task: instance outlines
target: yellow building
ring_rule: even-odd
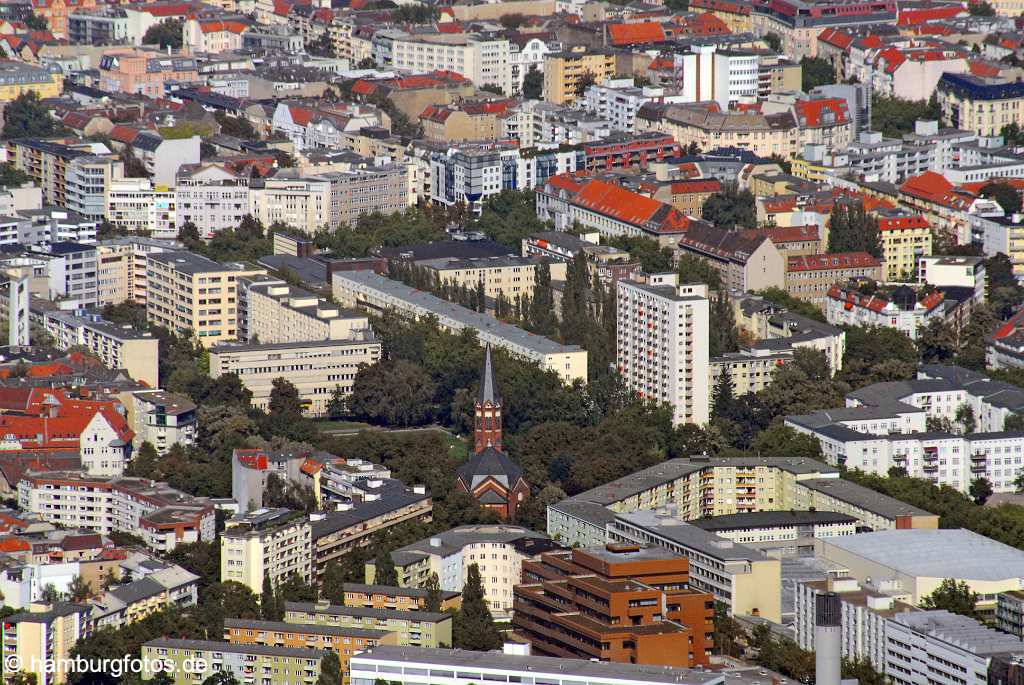
[[[452,644],[452,614],[447,612],[407,611],[334,605],[322,600],[316,603],[298,602],[285,602],[285,622],[290,624],[339,626],[372,628],[396,634],[398,645],[425,648],[436,648]]]
[[[148,258],[147,291],[147,320],[177,333],[195,336],[205,348],[223,341],[236,339],[238,332],[238,278],[267,273],[266,270],[239,263],[222,264],[186,251],[151,254]]]
[[[723,147],[738,147],[765,158],[777,155],[787,158],[795,157],[800,147],[800,131],[792,117],[766,116],[756,112],[711,111],[707,108],[691,105],[685,106],[671,105],[660,111],[656,108],[647,113],[642,109],[636,116],[636,131],[658,131],[671,134],[682,148],[695,143],[700,149],[707,150]]]
[[[885,278],[889,281],[914,281],[920,257],[932,255],[932,232],[926,219],[920,215],[897,214],[893,216],[882,216],[879,220],[879,230],[882,247],[882,256],[885,266]]]
[[[544,58],[544,97],[546,101],[559,105],[573,103],[579,95],[578,90],[586,74],[593,76],[593,82],[599,84],[616,75],[616,57],[611,51],[586,52],[583,47],[570,51],[547,54]]]
[[[72,347],[82,346],[98,357],[107,368],[125,370],[135,380],[144,382],[151,387],[159,387],[158,368],[159,340],[148,332],[140,332],[130,327],[126,328],[109,322],[76,315],[74,312],[54,310],[44,314],[44,327],[59,349],[66,350]]]
[[[14,100],[23,93],[34,92],[42,99],[59,97],[62,93],[63,81],[60,69],[55,65],[45,68],[27,64],[16,60],[0,59],[0,102],[9,102]]]
[[[443,259],[421,260],[416,262],[416,266],[426,269],[432,276],[436,275],[438,281],[456,287],[464,287],[471,291],[477,289],[479,283],[483,283],[486,298],[496,298],[501,293],[512,302],[520,295],[533,296],[537,262],[527,258],[515,257],[495,258]]]
[[[981,136],[999,135],[1003,127],[1011,124],[1024,125],[1024,83],[1012,82],[997,78],[987,78],[964,74],[945,73],[939,80],[935,92],[944,123],[956,128],[973,132]]]
[[[733,34],[752,33],[753,23],[751,17],[751,8],[748,4],[744,4],[730,0],[690,0],[690,11],[708,13],[722,20],[729,28]]]
[[[244,585],[257,595],[262,595],[264,579],[269,579],[274,589],[294,574],[307,584],[311,581],[312,567],[312,547],[310,522],[304,514],[286,509],[257,509],[229,519],[221,536],[221,566],[220,577],[222,582],[233,581]]]
[[[86,634],[91,606],[66,603],[45,604],[32,603],[27,612],[18,613],[5,618],[0,629],[5,676],[10,676],[11,663],[20,663],[24,672],[34,677],[35,685],[59,685],[66,682],[70,673],[68,659],[70,651],[77,641]]]

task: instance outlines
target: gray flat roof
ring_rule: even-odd
[[[691,524],[707,531],[724,531],[742,529],[837,523],[855,523],[858,519],[849,515],[825,511],[793,511],[772,511],[743,513],[724,515],[690,521]]]
[[[846,503],[885,517],[890,519],[894,519],[899,516],[932,516],[932,513],[848,480],[841,478],[820,478],[816,479],[801,480],[798,484],[825,495],[830,496]]]
[[[452,615],[448,613],[368,608],[340,605],[326,605],[309,602],[285,602],[285,612],[294,612],[312,614],[320,613],[341,616],[368,617],[386,620],[393,620],[412,621],[430,623],[441,622],[452,619]]]
[[[242,352],[266,350],[266,351],[318,347],[337,347],[363,345],[378,342],[376,338],[368,334],[366,339],[347,339],[316,341],[293,342],[258,344],[237,343],[231,342],[220,343],[210,347],[209,352],[219,354],[228,354],[234,352]]]
[[[328,650],[300,648],[295,648],[247,644],[232,644],[228,642],[169,638],[162,637],[147,642],[142,646],[153,648],[171,648],[201,651],[226,652],[244,654],[255,654],[269,656],[284,656],[305,659],[321,658],[328,654]]]
[[[203,256],[184,250],[174,251],[151,253],[147,255],[147,259],[173,264],[173,268],[177,271],[190,274],[242,270],[246,267],[240,263],[220,263]]]
[[[724,680],[722,675],[708,671],[657,666],[604,662],[536,656],[522,656],[508,655],[501,652],[483,652],[459,650],[391,646],[380,645],[351,658],[353,663],[376,660],[414,664],[426,664],[443,667],[494,669],[511,673],[522,671],[529,671],[539,674],[559,674],[574,679],[607,680],[617,679],[659,683],[706,685],[716,685]]]
[[[368,629],[353,626],[289,623],[281,621],[272,621],[232,618],[224,618],[224,628],[235,628],[276,632],[299,632],[324,635],[375,638],[380,638],[386,635],[391,631]]]
[[[369,271],[338,271],[331,274],[334,281],[349,281],[352,285],[375,290],[385,296],[400,300],[408,305],[420,308],[442,319],[450,319],[465,327],[488,333],[540,354],[552,354],[581,351],[581,347],[574,345],[563,345],[544,337],[530,333],[524,329],[500,321],[488,315],[473,311],[454,303],[448,302],[428,293],[417,290],[400,282],[383,277]]]
[[[946,643],[956,648],[981,656],[1011,653],[1016,654],[1024,654],[1024,641],[1015,636],[992,629],[968,617],[957,615],[944,610],[908,612],[895,615],[891,620],[932,638]]]
[[[629,513],[617,514],[616,519],[650,532],[680,546],[698,551],[706,556],[724,561],[762,560],[768,558],[764,552],[720,537],[696,526],[673,517],[660,516],[656,511],[641,510]]]
[[[400,587],[375,584],[347,583],[343,583],[343,592],[378,594],[406,597],[422,598],[426,598],[429,593],[426,589],[413,587]],[[459,596],[460,592],[440,590],[441,599],[450,599]]]
[[[826,558],[831,547],[860,557],[903,574],[921,577],[995,581],[1024,577],[1024,551],[1009,546],[965,529],[903,529],[880,531],[824,540]]]

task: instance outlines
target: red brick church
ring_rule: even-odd
[[[497,512],[504,519],[514,518],[517,508],[530,494],[530,487],[523,478],[521,469],[502,451],[502,429],[501,400],[494,372],[490,344],[486,348],[480,388],[475,404],[474,443],[471,456],[457,471],[456,487],[474,497],[481,505]]]

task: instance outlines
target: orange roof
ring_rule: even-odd
[[[699,178],[672,182],[670,188],[672,194],[696,193],[711,192],[717,192],[721,190],[721,184],[719,180],[715,179],[707,179]]]
[[[966,13],[964,9],[959,5],[952,5],[950,6],[920,9],[904,9],[900,10],[897,22],[897,26],[910,26],[923,23],[945,19],[950,19]]]
[[[853,36],[837,29],[829,28],[823,31],[818,37],[819,41],[839,48],[843,50],[847,50],[853,42]]]
[[[0,538],[0,552],[10,553],[30,551],[31,547],[30,543],[21,538],[13,536],[8,536],[6,537]]]
[[[970,60],[968,64],[970,74],[977,76],[988,77],[997,77],[1001,72],[1000,68],[992,64],[975,60]]]
[[[980,193],[981,189],[992,183],[996,183],[1008,185],[1019,191],[1024,191],[1024,178],[1010,178],[995,177],[982,181],[964,183],[959,186],[962,190],[975,194]]]
[[[584,184],[576,180],[572,174],[568,173],[554,175],[548,179],[546,183],[554,188],[565,190],[573,194],[577,193],[583,188]]]
[[[919,214],[917,215],[907,215],[892,217],[884,217],[879,220],[879,231],[885,231],[914,230],[916,229],[929,228],[929,224],[925,217]]]
[[[810,127],[840,125],[848,123],[850,119],[847,102],[842,98],[828,98],[824,99],[802,100],[795,103],[794,107],[799,125],[803,127]],[[826,114],[831,112],[831,118]]]
[[[693,36],[705,36],[726,35],[731,34],[731,31],[726,23],[718,17],[709,13],[703,13],[691,19],[687,19],[685,23],[686,28],[689,34]]]
[[[290,115],[294,123],[301,126],[305,126],[309,124],[314,117],[315,113],[313,110],[304,107],[289,105],[288,108]]]
[[[753,235],[762,235],[768,237],[771,242],[775,245],[794,242],[807,242],[820,240],[820,235],[818,226],[812,224],[804,226],[772,227],[758,229],[754,229],[743,232]]]
[[[618,185],[598,180],[590,180],[576,196],[573,201],[575,205],[604,215],[618,221],[640,227],[647,232],[668,233],[685,232],[689,225],[689,219],[678,210],[660,201],[637,194]]]
[[[133,128],[117,124],[113,126],[108,135],[111,140],[127,144],[131,144],[140,133],[138,129]]]
[[[933,196],[952,191],[954,187],[944,176],[936,172],[931,171],[927,171],[918,176],[908,178],[900,188],[901,192],[913,195],[922,196]]]
[[[200,31],[205,34],[210,33],[228,32],[236,34],[240,34],[249,28],[247,24],[236,20],[205,20],[199,22]]]
[[[665,42],[667,38],[663,28],[658,22],[643,22],[631,24],[609,24],[607,28],[612,45],[616,46],[638,44]]]

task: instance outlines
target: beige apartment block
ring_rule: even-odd
[[[59,349],[65,350],[77,346],[83,346],[98,357],[108,369],[123,369],[135,380],[144,382],[151,387],[159,387],[158,364],[159,341],[150,332],[143,333],[127,326],[121,326],[99,319],[76,315],[72,312],[53,310],[44,315],[44,327]]]
[[[616,57],[611,51],[601,51],[587,52],[575,51],[552,53],[544,56],[544,97],[547,102],[560,105],[574,102],[578,96],[578,89],[582,80],[587,73],[592,74],[595,83],[602,83],[607,79],[616,76]]]
[[[237,335],[238,278],[267,273],[264,269],[240,263],[222,264],[187,251],[176,251],[149,255],[148,282],[147,320],[177,333],[195,336],[205,348],[223,341],[235,339]]]
[[[250,340],[263,344],[296,343],[313,341],[354,339],[360,332],[369,330],[369,319],[364,315],[351,310],[345,310],[309,292],[286,284],[268,283],[251,285],[245,289],[245,315],[247,319],[246,329]]]
[[[477,288],[479,283],[483,282],[485,295],[490,298],[494,298],[503,293],[507,299],[514,300],[519,295],[533,296],[537,262],[528,258],[516,257],[501,257],[495,258],[446,259],[422,260],[415,263],[436,275],[440,283],[447,282],[452,285],[473,290]]]
[[[376,364],[381,359],[381,343],[369,336],[365,339],[339,340],[291,343],[242,345],[236,344],[218,345],[210,349],[210,374],[214,379],[228,372],[237,374],[243,385],[253,393],[252,404],[256,409],[267,410],[274,379],[285,377],[297,388],[305,412],[313,416],[323,415],[336,388],[340,388],[345,397],[350,394],[356,373],[362,364]]]
[[[264,578],[269,578],[272,586],[276,588],[294,573],[306,583],[310,582],[312,565],[311,554],[312,550],[310,522],[305,514],[285,509],[257,509],[246,514],[233,517],[226,522],[226,528],[221,535],[221,582],[231,581],[241,583],[258,595],[262,595]]]
[[[147,297],[147,256],[151,253],[165,252],[180,249],[182,244],[172,241],[162,240],[139,236],[99,241],[96,245],[98,268],[98,279],[97,294],[99,306],[129,301],[145,305]]]

